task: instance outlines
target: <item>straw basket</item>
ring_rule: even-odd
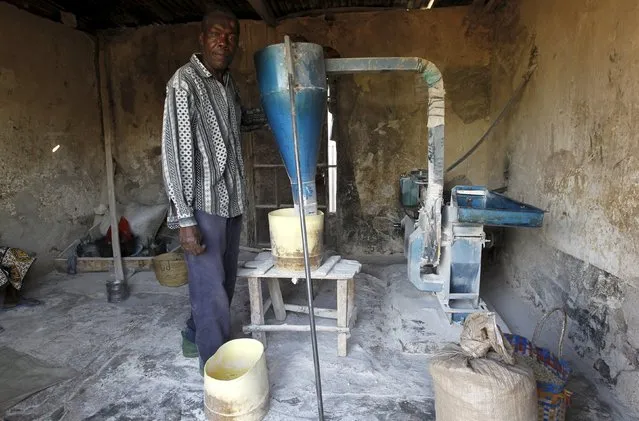
[[[159,283],[164,286],[171,287],[178,287],[188,283],[188,275],[186,263],[183,254],[179,253],[172,252],[159,255],[153,258],[153,269]]]
[[[515,353],[525,358],[530,358],[532,362],[548,369],[554,378],[553,383],[537,377],[538,413],[538,421],[565,421],[566,411],[571,403],[572,392],[565,387],[571,372],[568,362],[561,358],[563,351],[563,344],[567,323],[567,317],[562,308],[554,308],[540,320],[534,332],[532,340],[514,334],[503,334],[513,347]],[[563,324],[558,349],[558,354],[554,355],[550,350],[535,346],[541,327],[550,315],[556,312],[563,313]]]

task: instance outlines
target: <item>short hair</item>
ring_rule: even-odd
[[[233,11],[229,7],[215,3],[213,3],[206,6],[205,13],[202,20],[201,27],[202,32],[206,32],[209,26],[211,19],[215,16],[226,16],[232,19],[237,23],[238,31],[239,33],[239,22],[237,17]]]

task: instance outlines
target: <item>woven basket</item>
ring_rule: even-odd
[[[550,383],[537,379],[538,411],[538,421],[564,421],[566,417],[566,412],[571,403],[572,392],[566,388],[571,371],[568,362],[561,358],[563,351],[563,342],[567,325],[567,317],[562,308],[555,308],[545,315],[538,323],[531,341],[519,335],[503,334],[514,348],[514,352],[524,357],[531,358],[551,371],[560,382],[558,384]],[[557,356],[549,350],[535,346],[541,327],[547,318],[555,312],[561,312],[563,316],[563,323]]]
[[[187,266],[183,254],[171,252],[158,255],[153,258],[153,269],[159,283],[164,286],[171,287],[178,287],[188,283],[188,275]]]

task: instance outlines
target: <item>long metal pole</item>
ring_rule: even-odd
[[[307,294],[314,365],[319,420],[324,421],[323,405],[319,359],[314,311],[313,304],[311,273],[310,267],[304,204],[303,199],[302,178],[300,170],[300,162],[295,102],[295,83],[292,50],[289,36],[285,36],[285,41],[290,101],[294,147],[294,151],[296,170],[298,200],[302,238],[305,270],[307,289]]]

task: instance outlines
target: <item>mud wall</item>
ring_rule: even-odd
[[[0,115],[0,166],[2,177],[0,190],[0,245],[18,247],[39,256],[35,270],[48,268],[54,256],[85,230],[93,219],[93,207],[97,205],[103,181],[104,156],[101,138],[101,127],[94,57],[94,43],[89,36],[73,29],[34,16],[5,3],[0,3]],[[61,145],[56,152],[51,152],[56,145]]]
[[[565,307],[570,319],[567,342],[570,361],[611,392],[615,401],[628,405],[629,413],[639,416],[639,305],[639,245],[639,123],[637,119],[639,87],[637,77],[639,54],[635,40],[639,37],[639,5],[631,0],[604,3],[592,1],[522,0],[514,3],[499,16],[493,61],[493,101],[503,102],[512,92],[532,59],[538,66],[517,107],[501,128],[494,143],[505,150],[509,161],[509,195],[547,210],[544,227],[538,230],[510,230],[504,254],[504,274],[510,290],[515,292],[522,302],[530,301],[531,313],[527,314],[521,306],[502,303],[505,318],[515,321],[525,334],[533,333],[531,322],[553,307]],[[553,319],[546,343],[556,349],[557,319]]]
[[[244,100],[251,106],[259,103],[254,72],[253,52],[271,43],[282,42],[284,34],[296,35],[332,48],[343,57],[384,56],[419,56],[434,61],[443,72],[448,95],[446,129],[446,162],[451,163],[472,145],[487,126],[491,99],[490,30],[468,25],[468,8],[453,8],[434,11],[393,12],[337,15],[331,18],[311,18],[286,21],[275,30],[259,22],[242,22],[239,53],[232,67]],[[402,237],[393,232],[392,224],[399,221],[404,214],[398,206],[398,179],[400,174],[426,165],[426,97],[416,89],[412,75],[385,74],[340,77],[338,88],[337,140],[338,144],[338,214],[332,218],[334,236],[331,241],[343,252],[362,253],[387,253],[401,251]],[[120,201],[136,201],[150,204],[165,201],[160,172],[160,146],[164,85],[173,72],[197,49],[198,24],[163,27],[152,27],[113,33],[111,40],[111,73],[114,90],[118,173],[118,197]],[[464,176],[475,183],[499,182],[499,174],[503,173],[503,159],[496,159],[487,148],[482,148],[448,178]],[[275,163],[279,161],[272,136],[267,130],[247,136],[245,151],[247,166],[269,155]],[[263,193],[262,181],[250,179],[251,183]]]

